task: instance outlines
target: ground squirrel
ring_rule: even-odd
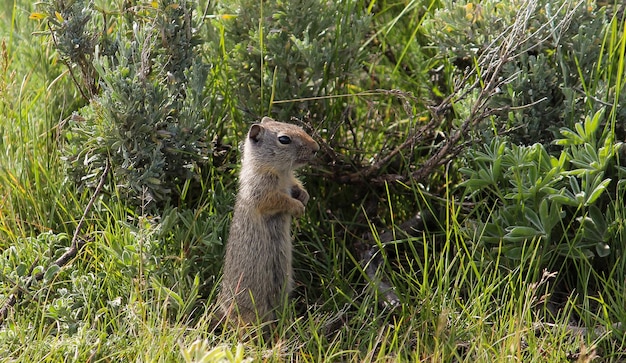
[[[298,126],[275,121],[265,116],[260,122],[251,126],[244,144],[238,191],[226,250],[223,276],[218,301],[222,313],[231,319],[246,324],[274,319],[274,312],[292,288],[292,248],[291,225],[292,217],[301,217],[310,196],[292,171],[309,162],[320,146]]]

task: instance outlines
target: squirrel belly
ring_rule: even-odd
[[[293,174],[294,170],[310,161],[320,146],[298,126],[278,122],[266,117],[260,123],[252,125],[244,144],[238,191],[225,254],[224,269],[218,301],[223,315],[229,319],[245,324],[274,319],[274,310],[278,308],[292,289],[292,244],[291,229],[292,217],[301,217],[310,196]]]
[[[233,237],[229,238],[225,261],[231,261],[224,265],[221,296],[222,307],[228,315],[234,318],[238,316],[242,322],[249,323],[255,322],[258,318],[273,319],[272,310],[279,305],[283,296],[289,293],[291,286],[291,243],[290,230],[291,216],[282,213],[268,216],[252,215],[245,213],[238,213],[238,218],[233,220],[230,232]],[[273,240],[277,243],[266,243]]]

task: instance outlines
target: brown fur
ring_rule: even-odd
[[[292,217],[302,216],[310,196],[292,171],[309,162],[319,148],[318,144],[298,126],[281,123],[266,117],[260,123],[252,125],[244,145],[238,192],[225,255],[224,270],[218,302],[224,315],[230,320],[245,324],[274,319],[274,309],[279,306],[292,288],[292,248],[291,225]],[[279,141],[280,136],[287,136],[292,140],[288,145]]]

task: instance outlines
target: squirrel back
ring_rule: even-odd
[[[223,276],[218,301],[225,316],[246,324],[261,321],[274,319],[274,309],[284,301],[292,287],[292,246],[291,227],[292,217],[301,217],[310,196],[294,174],[294,170],[308,163],[319,149],[319,145],[298,126],[279,122],[266,117],[261,122],[251,126],[244,144],[238,191],[226,251]]]

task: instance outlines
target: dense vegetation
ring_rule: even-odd
[[[626,359],[626,261],[623,255],[626,240],[625,125],[626,19],[622,2],[552,0],[468,1],[464,0],[344,1],[160,0],[156,1],[48,0],[36,3],[6,0],[0,18],[0,355],[2,361],[184,361],[189,362],[266,360],[331,361],[622,361]],[[312,197],[305,217],[294,223],[296,291],[277,322],[261,329],[233,331],[212,324],[215,297],[236,187],[240,141],[251,123],[266,115],[303,126],[322,145],[316,163],[300,172]]]

